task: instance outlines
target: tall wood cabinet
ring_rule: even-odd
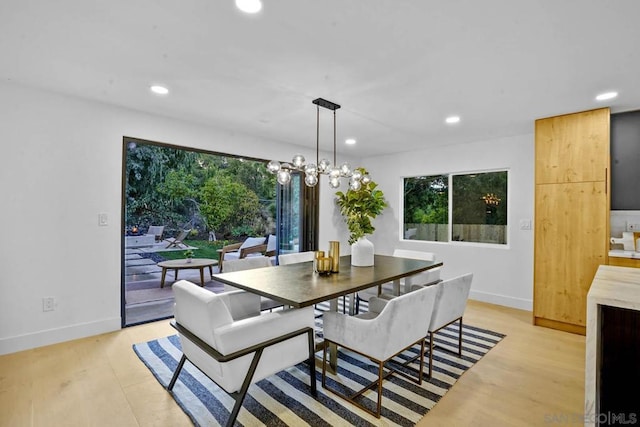
[[[535,237],[534,260],[534,324],[576,333],[586,334],[586,296],[598,266],[608,262],[609,236],[609,147],[610,133],[609,126],[610,112],[608,108],[536,120],[535,127]]]

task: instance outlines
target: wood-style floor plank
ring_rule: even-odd
[[[188,418],[132,351],[133,344],[175,333],[166,320],[124,329],[120,331],[16,353],[0,357],[0,426],[15,426],[42,427],[55,425],[74,426],[191,426]],[[465,323],[503,333],[508,336],[462,377],[437,405],[419,422],[417,426],[520,426],[545,425],[554,420],[574,420],[583,412],[585,337],[531,325],[531,312],[470,301],[465,318]]]

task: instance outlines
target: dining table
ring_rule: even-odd
[[[376,286],[380,289],[383,283],[394,282],[394,293],[400,294],[400,279],[405,278],[406,291],[410,286],[410,277],[421,272],[442,266],[442,262],[412,259],[376,254],[374,258],[374,265],[364,267],[351,265],[351,255],[340,257],[338,272],[324,275],[314,272],[312,261],[218,274],[214,277],[218,281],[255,294],[272,299],[294,308],[301,308],[328,301],[332,310],[337,310],[337,299],[342,296],[351,295],[349,313],[354,315],[354,294],[361,290]],[[334,372],[337,366],[337,350],[330,349],[330,365]]]

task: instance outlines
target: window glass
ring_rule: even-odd
[[[483,243],[506,244],[507,230],[507,171],[452,175],[452,233],[451,240]]]
[[[404,178],[403,221],[403,240],[446,241],[460,241],[480,243],[507,244],[507,187],[508,175],[507,171],[497,171],[495,172],[480,172],[464,174],[451,174],[411,177]]]
[[[411,240],[448,241],[449,230],[448,223],[448,175],[443,175],[410,177],[404,179],[404,239]]]

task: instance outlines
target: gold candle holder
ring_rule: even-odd
[[[329,257],[321,257],[317,259],[317,270],[318,274],[323,275],[327,275],[331,274],[331,269],[332,259]]]
[[[317,273],[319,272],[318,266],[319,262],[318,262],[320,258],[324,258],[325,254],[325,252],[323,251],[316,251],[314,256],[313,265],[313,270],[316,274]]]
[[[338,273],[339,271],[340,256],[339,241],[329,241],[329,257],[332,259],[331,270],[332,273]]]

